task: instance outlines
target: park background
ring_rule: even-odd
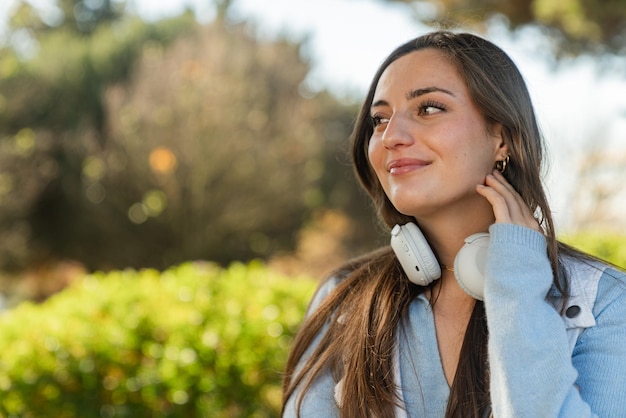
[[[378,64],[397,45],[434,27],[479,32],[502,46],[519,65],[528,82],[548,144],[551,162],[546,178],[561,238],[623,267],[626,263],[626,60],[626,1],[431,1],[411,2],[378,0],[258,1],[3,0],[0,6],[0,290],[3,310],[0,320],[0,416],[41,417],[267,417],[279,415],[281,373],[291,341],[318,280],[344,260],[387,243],[387,237],[355,181],[347,154],[348,138],[359,103]]]

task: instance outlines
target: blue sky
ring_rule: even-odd
[[[526,79],[533,98],[540,122],[550,148],[552,168],[547,181],[558,223],[567,225],[569,198],[576,187],[572,169],[585,156],[584,149],[591,144],[606,141],[605,147],[626,151],[626,76],[613,73],[599,74],[592,59],[580,59],[556,69],[551,67],[548,45],[538,32],[529,29],[513,40],[503,27],[495,24],[486,36],[506,50],[520,68]],[[307,82],[314,89],[329,88],[340,96],[361,97],[378,65],[391,50],[404,41],[423,33],[428,29],[414,21],[410,9],[400,5],[393,6],[374,0],[235,0],[233,16],[238,19],[254,19],[259,36],[271,38],[279,34],[308,39],[305,51],[313,66]],[[128,0],[129,4],[145,19],[152,20],[181,13],[188,6],[193,8],[201,21],[210,21],[213,17],[212,3],[205,0]],[[0,26],[2,18],[14,0],[0,0]],[[51,0],[31,0],[43,7],[50,8]]]

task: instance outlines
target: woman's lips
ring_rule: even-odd
[[[424,167],[430,164],[430,162],[425,161],[417,159],[401,159],[392,161],[387,165],[387,169],[389,173],[394,175],[401,174],[413,171]]]

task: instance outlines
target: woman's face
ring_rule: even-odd
[[[374,130],[369,142],[368,154],[370,162],[387,196],[400,213],[418,218],[453,210],[457,213],[471,213],[472,205],[485,205],[485,199],[476,193],[476,185],[484,183],[485,176],[492,171],[496,160],[500,160],[507,149],[500,137],[498,125],[489,130],[484,119],[472,101],[467,87],[454,66],[443,54],[433,49],[423,49],[408,54],[396,60],[384,70],[376,88],[370,114],[374,123]]]

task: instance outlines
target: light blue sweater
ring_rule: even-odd
[[[579,307],[562,316],[545,297],[556,294],[552,286],[552,272],[546,253],[546,239],[535,231],[515,225],[495,224],[490,227],[491,241],[488,254],[484,293],[489,335],[488,345],[490,374],[490,386],[493,414],[496,418],[578,417],[626,417],[626,274],[604,266],[595,269],[575,260],[565,259],[564,263],[571,276],[580,278],[572,287],[573,296],[569,305]],[[397,409],[397,417],[443,417],[446,409],[449,392],[438,351],[432,310],[426,296],[420,295],[410,304],[405,324],[399,329],[396,354],[396,378],[404,404],[404,409]],[[304,418],[339,417],[335,393],[337,384],[329,373],[320,377],[305,396],[300,416]],[[336,284],[332,279],[317,292],[310,309],[314,309]],[[301,395],[296,391],[286,405],[284,417],[295,417],[295,400]],[[316,341],[305,356],[312,351]]]

